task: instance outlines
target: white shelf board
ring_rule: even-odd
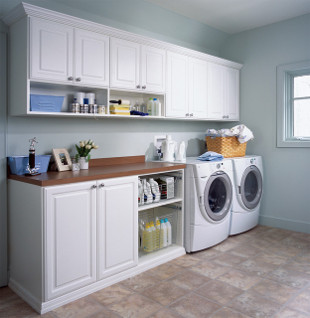
[[[162,200],[156,203],[142,205],[138,207],[138,211],[142,211],[158,207],[162,206],[179,202],[180,202],[184,201],[180,198],[173,198],[175,199],[170,199]]]
[[[161,262],[163,258],[164,259],[166,263],[167,261],[174,258],[185,254],[186,253],[184,247],[182,246],[176,245],[174,244],[170,246],[148,254],[144,254],[140,256],[139,255],[138,266],[142,266],[148,264],[146,263],[156,264],[157,262]]]

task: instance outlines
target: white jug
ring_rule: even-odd
[[[163,161],[174,161],[175,159],[176,142],[171,139],[171,135],[167,135],[166,138],[167,139],[163,141],[162,144],[161,150],[163,154]]]
[[[176,153],[176,160],[178,161],[185,162],[186,160],[186,158],[185,143],[183,140],[179,145],[178,149]]]

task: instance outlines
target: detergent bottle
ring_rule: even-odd
[[[153,250],[151,251],[156,250],[156,229],[154,225],[154,222],[152,221],[150,222],[151,238],[151,248]]]
[[[163,219],[161,219],[160,222],[160,248],[166,247],[167,245],[167,229],[165,223]]]
[[[167,231],[167,246],[171,245],[172,243],[172,229],[171,224],[167,218],[165,218],[165,223]]]
[[[156,219],[156,224],[155,229],[156,227],[155,244],[155,248],[157,251],[160,247],[160,222],[157,216]]]
[[[171,135],[167,135],[165,140],[162,143],[161,150],[163,154],[163,161],[174,161],[175,159],[176,142],[173,140],[172,139]]]
[[[152,251],[151,238],[151,231],[149,223],[146,223],[145,230],[144,228],[143,235],[143,239],[142,237],[143,245],[143,250],[148,253]]]

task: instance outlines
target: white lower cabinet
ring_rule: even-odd
[[[9,287],[41,314],[117,282],[185,254],[183,243],[183,170],[172,171],[147,176],[147,178],[163,175],[176,178],[175,197],[138,208],[138,176],[131,176],[43,187],[9,179],[9,234],[10,272]],[[146,255],[139,252],[138,213],[140,218],[169,217],[173,228],[172,245],[159,251]]]
[[[120,272],[124,270],[137,265],[138,261],[138,253],[137,249],[138,235],[137,195],[137,177],[128,177],[124,178],[104,180],[97,183],[98,187],[97,196],[97,265],[98,280]]]
[[[51,299],[69,292],[96,281],[95,265],[96,247],[96,192],[93,187],[95,182],[86,182],[62,186],[50,187],[44,189],[45,213],[45,239],[46,243],[45,256],[46,280],[45,286],[47,299]]]

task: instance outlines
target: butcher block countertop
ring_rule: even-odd
[[[145,156],[133,156],[129,157],[104,158],[98,159],[91,159],[89,163],[89,170],[71,171],[65,171],[61,172],[55,171],[50,171],[36,176],[14,175],[9,174],[8,177],[10,179],[32,184],[42,187],[89,181],[137,175],[157,173],[176,170],[185,168],[187,164],[181,163],[155,162],[145,162]]]

